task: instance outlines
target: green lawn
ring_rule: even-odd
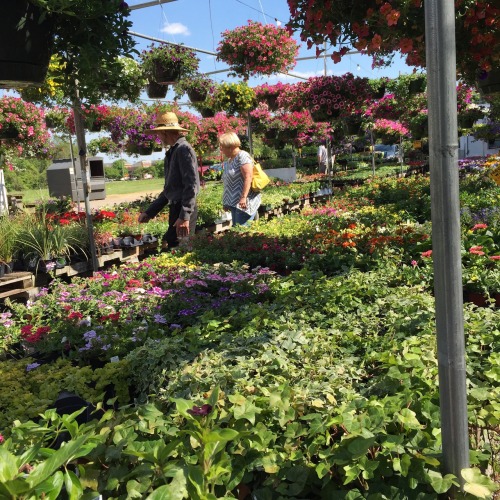
[[[119,194],[128,194],[138,192],[148,192],[161,189],[164,183],[164,178],[156,178],[154,179],[149,179],[129,181],[115,181],[106,183],[106,195]],[[23,196],[23,203],[33,203],[39,200],[45,200],[49,199],[49,193],[47,188],[41,189],[26,190],[22,192]]]
[[[133,193],[150,192],[162,189],[164,182],[164,178],[156,178],[152,179],[147,179],[128,181],[116,181],[106,183],[106,195],[121,194],[128,194]],[[33,203],[39,200],[45,200],[49,199],[48,188],[40,189],[26,190],[22,192],[24,203]],[[371,163],[365,166],[354,170],[349,170],[345,178],[353,179],[358,178],[362,179],[372,176],[372,170]],[[401,169],[397,163],[386,165],[376,165],[376,176],[385,176],[391,174],[393,175]],[[15,193],[8,193],[11,194],[19,194]]]

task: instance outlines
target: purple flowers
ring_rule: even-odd
[[[213,407],[209,404],[205,404],[200,407],[198,406],[193,406],[193,408],[189,410],[187,410],[188,413],[194,416],[206,416],[212,411]]]
[[[34,363],[28,364],[26,368],[27,373],[28,372],[33,370],[39,367],[40,365],[39,363],[35,362]]]

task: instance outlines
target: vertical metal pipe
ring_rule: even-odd
[[[249,146],[249,152],[252,157],[253,157],[253,144],[252,133],[251,120],[250,109],[247,113],[247,127]]]
[[[456,87],[455,13],[453,0],[425,0],[426,62],[427,66],[431,194],[432,228],[435,292],[437,341],[443,460],[443,472],[455,474],[462,488],[464,484],[460,471],[469,466],[469,452],[465,355],[460,238],[457,114]]]
[[[372,153],[372,176],[375,177],[376,173],[376,168],[375,163],[376,165],[375,154],[375,147],[373,134],[373,130],[374,129],[370,128],[370,141]]]
[[[81,170],[83,190],[86,219],[92,263],[94,273],[98,270],[99,266],[93,232],[93,226],[89,198],[89,192],[87,178],[87,165],[86,150],[85,133],[80,100],[78,96],[73,101],[73,108],[75,124],[75,129],[77,140],[77,144]]]

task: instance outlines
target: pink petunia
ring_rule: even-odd
[[[470,248],[469,253],[477,255],[485,255],[485,252],[481,250],[484,248],[481,246],[474,246]]]

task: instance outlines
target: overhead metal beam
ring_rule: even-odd
[[[318,56],[311,56],[296,58],[296,61],[300,61],[309,60],[318,59],[326,57],[330,57],[334,54],[332,54],[323,53]],[[345,54],[346,55],[362,54],[361,53],[360,51],[350,51]]]
[[[171,42],[166,41],[159,38],[141,34],[136,32],[130,31],[129,33],[130,35],[138,37],[157,42],[165,44],[181,46],[194,51],[204,53],[210,55],[216,56],[217,54],[214,52],[209,51],[202,49],[192,47],[182,44]],[[170,1],[176,1],[174,0],[167,0]]]
[[[169,3],[178,0],[154,0],[140,4],[129,6],[130,11],[153,6],[160,5],[165,3]]]

